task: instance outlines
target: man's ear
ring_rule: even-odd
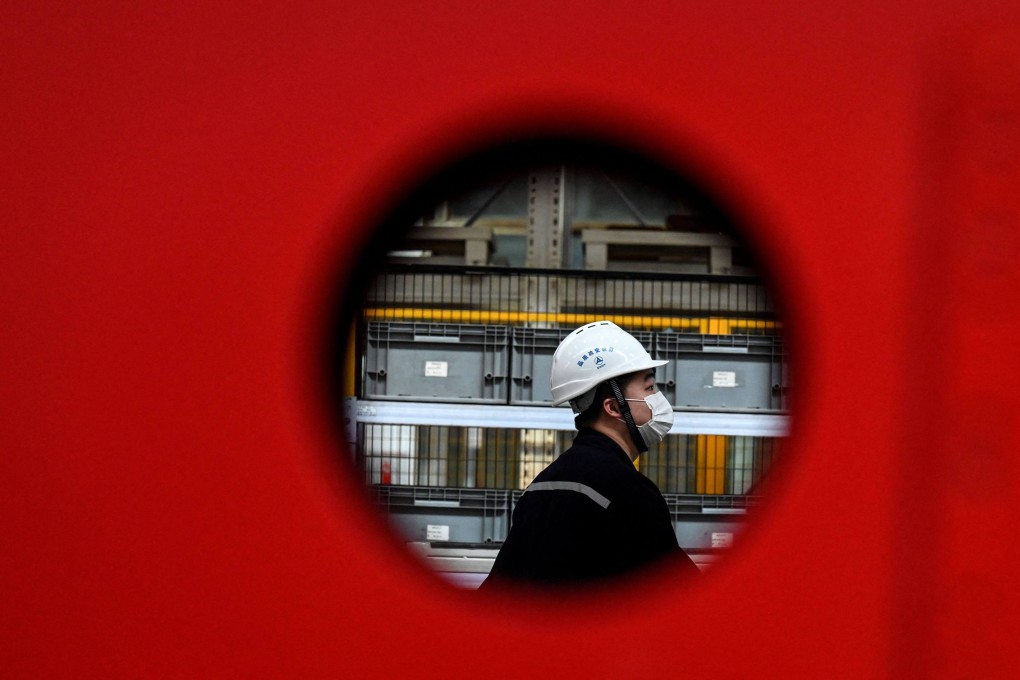
[[[622,416],[619,406],[614,397],[606,397],[602,404],[603,412],[614,418],[617,418]]]

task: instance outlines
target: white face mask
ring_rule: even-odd
[[[674,411],[667,398],[660,392],[656,392],[644,399],[626,399],[626,401],[645,402],[651,410],[652,416],[648,422],[637,426],[639,432],[646,445],[650,448],[660,442],[670,430],[674,421]]]

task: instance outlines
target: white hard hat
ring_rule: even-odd
[[[570,401],[575,413],[580,413],[589,406],[594,395],[594,390],[600,383],[615,377],[668,364],[667,360],[654,360],[636,338],[610,321],[598,321],[581,327],[573,331],[562,341],[553,354],[551,372],[551,389],[554,406]],[[583,399],[589,392],[593,393],[587,399]]]

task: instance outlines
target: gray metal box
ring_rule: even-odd
[[[523,405],[550,403],[552,399],[550,377],[553,353],[561,341],[570,333],[572,329],[547,329],[513,328],[511,346],[512,358],[510,403]]]
[[[394,486],[376,486],[375,491],[377,504],[386,514],[401,535],[411,541],[426,541],[438,545],[445,543],[485,544],[504,541],[509,529],[511,510],[510,492],[505,490]]]
[[[367,327],[365,353],[364,399],[498,403],[507,403],[509,329],[502,326],[403,322],[370,322]]]
[[[668,334],[661,333],[656,336],[654,358],[670,360],[670,364],[657,369],[657,378],[662,390],[676,409],[697,408],[720,410],[784,410],[786,397],[786,371],[781,340],[773,336]]]

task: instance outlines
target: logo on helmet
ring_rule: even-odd
[[[605,363],[605,359],[600,356],[595,356],[604,353],[610,353],[614,351],[614,347],[610,347],[594,348],[583,354],[577,362],[578,367],[583,367],[585,363],[589,358],[596,357],[595,365],[596,369],[603,367]]]

